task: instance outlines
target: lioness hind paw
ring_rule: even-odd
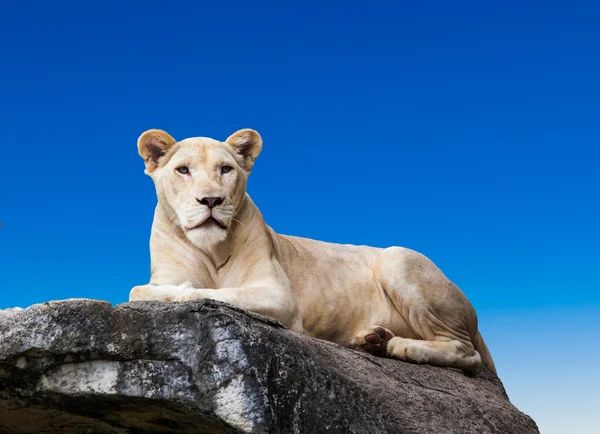
[[[358,334],[353,340],[354,346],[368,353],[381,357],[385,357],[387,345],[390,339],[394,337],[394,334],[389,330],[379,326],[375,326],[372,329],[366,330]]]

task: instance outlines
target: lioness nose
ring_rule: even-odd
[[[224,199],[223,197],[205,197],[201,199],[196,198],[197,201],[201,204],[205,205],[210,209],[214,208],[214,207],[223,203]]]

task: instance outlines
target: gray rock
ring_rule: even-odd
[[[109,303],[89,300],[71,300],[34,305],[24,310],[0,311],[0,433],[223,433],[236,432],[273,433],[519,433],[539,433],[535,423],[511,404],[499,379],[488,370],[469,378],[459,371],[378,358],[289,331],[273,320],[209,300],[184,303],[132,302],[112,307]]]

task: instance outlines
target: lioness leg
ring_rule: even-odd
[[[352,347],[380,357],[388,357],[412,363],[425,363],[440,366],[458,368],[470,373],[478,372],[481,362],[480,356],[472,347],[455,340],[443,341],[428,341],[404,338],[396,336],[388,329],[378,326],[374,326],[357,334],[351,343]]]
[[[386,352],[388,356],[406,361],[458,368],[468,372],[477,372],[481,365],[481,356],[476,350],[475,345],[478,334],[476,313],[463,293],[426,257],[409,249],[397,248],[389,248],[382,252],[375,265],[376,276],[394,306],[396,311],[412,332],[408,335],[392,337],[387,343]]]
[[[184,289],[189,287],[189,284],[179,285],[156,285],[148,284],[134,287],[130,292],[129,301],[154,301],[173,302]]]
[[[302,321],[296,305],[287,288],[267,282],[258,282],[242,287],[213,289],[199,288],[194,288],[190,282],[186,282],[180,285],[155,285],[151,284],[134,287],[130,293],[129,301],[147,301],[151,300],[169,302],[182,302],[206,298],[231,304],[240,308],[268,316],[277,320],[287,327],[295,331],[302,332]]]
[[[481,358],[478,352],[474,349],[472,345],[468,345],[456,340],[441,341],[434,341],[418,340],[399,337],[393,337],[387,344],[387,356],[408,362],[432,364],[437,366],[457,368],[472,374],[480,370],[481,362]]]

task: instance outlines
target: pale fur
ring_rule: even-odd
[[[364,246],[342,245],[277,234],[265,223],[259,210],[246,193],[246,182],[249,172],[262,148],[262,139],[254,130],[239,130],[224,142],[206,138],[191,138],[178,142],[162,130],[148,130],[138,140],[138,149],[146,164],[146,172],[154,180],[158,198],[150,240],[151,266],[151,283],[131,289],[130,300],[184,301],[203,298],[215,299],[277,319],[292,330],[354,348],[411,362],[453,367],[472,373],[478,371],[482,364],[495,371],[494,363],[479,333],[475,311],[463,293],[426,257],[414,251],[399,247],[383,249]],[[206,197],[224,197],[224,202],[213,209],[212,214],[221,224],[210,222],[193,229],[211,214],[210,208],[198,202]],[[182,175],[176,169],[182,166],[189,167],[189,174]],[[234,168],[228,173],[221,173],[223,164]]]

